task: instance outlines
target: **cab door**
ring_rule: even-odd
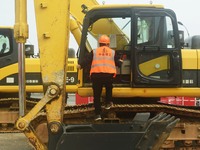
[[[135,10],[133,28],[137,30],[132,31],[132,38],[134,42],[133,47],[134,47],[132,59],[132,86],[139,87],[169,87],[180,86],[182,81],[181,76],[181,53],[179,41],[179,37],[177,23],[175,15],[171,10],[161,9],[160,10],[150,9],[146,10],[142,9],[137,9],[139,10]]]

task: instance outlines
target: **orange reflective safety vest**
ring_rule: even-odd
[[[116,68],[114,59],[115,53],[115,51],[106,46],[103,46],[98,48],[94,50],[93,51],[93,59],[90,72],[90,76],[93,73],[107,73],[114,74],[114,78],[116,75]]]

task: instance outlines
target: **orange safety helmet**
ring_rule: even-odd
[[[99,43],[110,44],[110,38],[106,35],[101,35],[98,41]]]

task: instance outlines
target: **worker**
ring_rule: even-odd
[[[77,67],[79,69],[84,68],[89,64],[91,65],[90,74],[92,85],[94,99],[95,115],[95,121],[101,120],[102,119],[101,114],[101,104],[100,99],[102,91],[103,86],[105,86],[106,91],[105,102],[105,109],[110,109],[113,103],[112,100],[113,76],[114,78],[116,75],[116,66],[121,66],[122,62],[122,60],[115,55],[115,51],[110,48],[109,49],[110,42],[110,38],[106,35],[101,35],[98,41],[99,43],[99,47],[90,52],[85,58],[82,63],[78,64]]]

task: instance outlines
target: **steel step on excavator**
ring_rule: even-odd
[[[130,5],[95,5],[90,7],[80,0],[77,2],[83,7],[75,9],[75,2],[66,0],[58,0],[46,1],[34,0],[37,28],[38,41],[40,53],[40,67],[42,86],[35,86],[35,91],[31,90],[34,86],[26,86],[26,78],[25,43],[28,36],[28,25],[26,19],[26,0],[15,0],[16,18],[14,29],[14,36],[16,40],[18,49],[18,73],[19,95],[19,108],[8,107],[19,112],[19,117],[16,122],[16,128],[24,133],[36,150],[42,149],[57,150],[67,149],[72,150],[87,150],[116,149],[135,150],[139,149],[144,150],[149,149],[153,150],[182,149],[200,149],[199,139],[200,113],[198,106],[179,106],[160,103],[160,97],[175,96],[183,96],[200,97],[198,75],[198,49],[184,49],[181,40],[175,13],[171,9],[166,9],[161,5],[146,4]],[[80,30],[70,30],[80,32],[77,42],[80,46],[78,57],[78,63],[84,60],[85,55],[93,49],[97,47],[97,38],[103,34],[110,36],[111,42],[111,46],[124,60],[122,67],[117,68],[117,75],[114,80],[113,97],[114,104],[110,110],[103,110],[103,120],[99,122],[95,122],[92,118],[94,114],[94,108],[92,104],[79,105],[75,106],[66,106],[66,92],[76,92],[81,96],[92,96],[92,91],[89,73],[90,67],[78,71],[77,83],[70,87],[66,82],[66,73],[69,65],[67,59],[70,25],[70,11],[77,11],[83,14],[82,23],[78,28]],[[44,95],[40,100],[28,100],[26,94],[28,92],[39,92],[43,91]],[[46,125],[49,139],[45,142],[37,131],[42,124]],[[5,108],[9,99],[2,99],[1,102]],[[7,52],[0,55],[3,59],[12,52]],[[12,78],[5,77],[6,81],[12,82]],[[102,103],[105,95],[105,90],[103,90],[102,97]],[[10,48],[12,42],[8,40]]]

